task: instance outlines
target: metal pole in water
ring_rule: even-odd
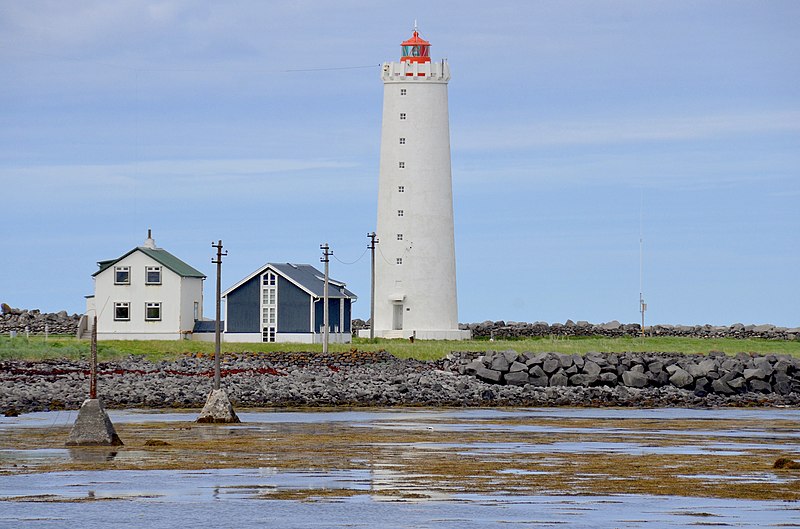
[[[94,314],[91,336],[90,347],[91,355],[90,378],[90,392],[89,399],[97,399],[97,316]]]
[[[214,380],[214,389],[219,391],[220,387],[221,370],[220,367],[221,345],[220,323],[221,317],[221,271],[222,257],[227,255],[227,251],[223,252],[222,249],[223,247],[222,240],[219,240],[217,244],[212,243],[212,247],[217,249],[216,259],[212,259],[212,263],[217,265],[216,270],[216,298],[215,341],[215,357]]]

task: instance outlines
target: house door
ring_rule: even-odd
[[[403,330],[403,305],[399,303],[393,304],[393,309],[392,330]]]

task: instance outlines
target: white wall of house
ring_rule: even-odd
[[[182,332],[190,331],[194,328],[195,320],[195,303],[197,303],[197,320],[203,320],[203,279],[194,277],[181,277],[181,287],[180,328]]]
[[[102,272],[95,277],[95,288],[94,305],[98,318],[98,339],[165,339],[169,340],[180,339],[183,333],[191,331],[193,327],[193,305],[196,300],[202,308],[202,280],[198,278],[184,278],[169,269],[140,251],[135,251]],[[161,267],[161,284],[146,284],[146,267]],[[160,303],[160,319],[148,320],[145,316],[147,303]],[[115,283],[116,271],[122,267],[129,267],[129,284],[119,284]],[[119,303],[128,303],[128,320],[120,319],[117,310]]]

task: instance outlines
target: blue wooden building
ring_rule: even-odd
[[[323,304],[324,274],[311,265],[286,263],[268,263],[243,279],[224,292],[222,296],[225,300],[224,331],[224,340],[230,342],[286,342],[321,343],[323,320]],[[351,341],[351,305],[357,298],[343,283],[329,278],[329,338],[331,343],[347,343]]]

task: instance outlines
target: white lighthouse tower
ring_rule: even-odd
[[[468,339],[471,333],[458,330],[455,253],[447,85],[450,78],[449,66],[445,60],[432,62],[429,55],[430,43],[422,39],[415,28],[412,38],[402,43],[401,62],[384,62],[382,70],[384,93],[378,198],[377,236],[379,240],[375,276],[374,336],[387,338]]]

